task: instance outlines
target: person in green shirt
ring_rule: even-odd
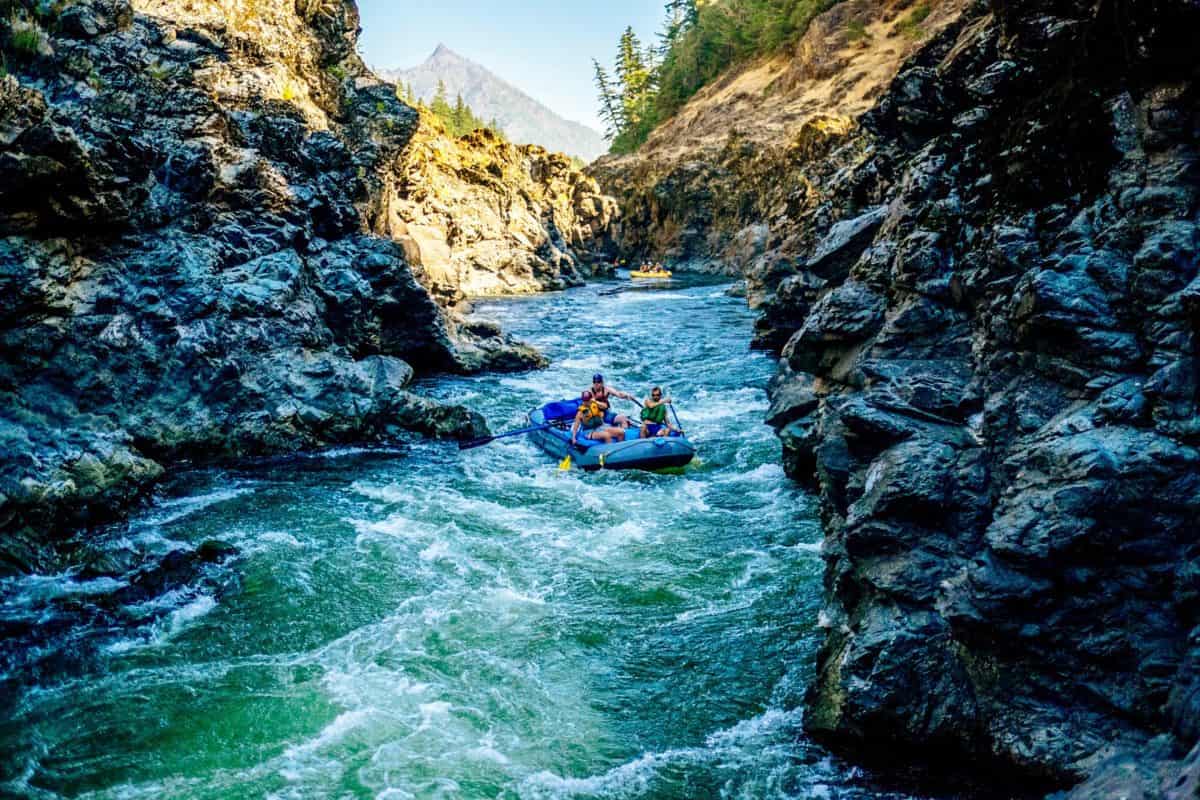
[[[656,436],[664,436],[676,430],[667,419],[667,405],[671,404],[671,398],[663,398],[663,393],[661,387],[653,387],[650,396],[645,399],[640,415],[642,422],[639,434],[640,438],[650,438]]]

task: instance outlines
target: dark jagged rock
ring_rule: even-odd
[[[527,369],[545,363],[539,354],[499,332],[468,325],[444,303],[461,301],[461,286],[442,287],[389,223],[400,197],[435,196],[438,188],[414,183],[420,116],[363,66],[355,51],[359,15],[352,1],[261,0],[252,6],[160,0],[87,0],[57,5],[18,0],[5,6],[5,20],[29,34],[19,43],[6,25],[0,36],[7,73],[0,77],[0,537],[0,573],[54,567],[53,534],[118,517],[175,462],[246,456],[397,436],[403,430],[451,438],[486,433],[479,415],[419,397],[406,388],[415,370]],[[612,206],[565,160],[492,142],[464,142],[459,158],[484,163],[499,150],[524,164],[528,193],[543,179],[552,213],[529,219],[510,257],[542,266],[544,286],[578,274],[574,251],[604,237]],[[496,196],[518,191],[494,180]],[[481,200],[468,192],[459,209]],[[554,263],[534,253],[549,246]]]
[[[1000,765],[1014,776],[1065,784],[1093,775],[1073,796],[1108,796],[1129,785],[1146,797],[1168,796],[1170,765],[1196,741],[1200,495],[1197,282],[1200,193],[1200,83],[1184,32],[1200,25],[1195,5],[1045,5],[996,1],[971,10],[910,60],[832,167],[809,212],[791,223],[802,266],[779,279],[765,271],[762,334],[776,346],[787,332],[783,369],[772,390],[771,422],[779,431],[789,472],[820,489],[827,533],[826,636],[805,722],[814,735],[857,748],[900,747],[921,755],[949,747],[978,764]],[[863,208],[864,184],[885,205]]]
[[[769,84],[779,103],[736,92],[775,62],[741,68],[698,95],[631,157],[602,160],[594,168],[622,200],[624,245],[670,255],[721,259],[740,230],[755,229],[755,248],[727,259],[745,278],[759,345],[782,355],[767,417],[781,439],[787,472],[820,492],[825,529],[825,638],[804,719],[812,734],[868,757],[884,752],[944,763],[949,751],[970,771],[993,767],[1001,778],[1062,787],[1091,776],[1072,796],[1167,797],[1194,786],[1196,755],[1180,760],[1200,736],[1200,587],[1200,63],[1194,55],[1200,8],[1182,0],[1153,4],[986,0],[968,5],[930,4],[939,19],[862,115],[816,135],[820,121],[857,113],[853,96],[796,110],[785,85]],[[882,34],[896,9],[845,2],[819,18],[791,61],[799,69],[824,52],[823,67],[797,76],[796,93],[814,99],[828,88],[820,77],[876,48],[882,60],[894,43]],[[870,40],[853,49],[835,34],[848,17],[863,22]],[[728,142],[703,170],[683,168],[713,151],[709,142],[729,131]],[[762,140],[805,136],[812,146],[771,150]]]

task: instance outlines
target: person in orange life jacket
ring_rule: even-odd
[[[631,424],[630,420],[626,415],[618,414],[611,409],[611,398],[613,397],[636,402],[635,398],[627,393],[605,385],[603,375],[597,372],[593,377],[593,383],[590,390],[594,398],[601,406],[605,414],[605,422],[623,429],[628,428]]]
[[[580,405],[571,428],[571,443],[575,444],[581,428],[585,433],[585,438],[602,443],[609,443],[625,440],[625,430],[618,427],[606,426],[604,419],[604,408],[595,398],[591,390],[586,390],[582,393]]]

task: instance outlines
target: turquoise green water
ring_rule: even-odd
[[[554,361],[548,370],[530,374],[437,380],[422,389],[479,409],[496,431],[522,425],[526,410],[545,399],[574,394],[600,369],[618,387],[644,395],[653,381],[666,385],[703,460],[680,475],[566,472],[520,437],[466,452],[444,443],[417,442],[387,451],[342,450],[305,458],[187,474],[151,509],[111,535],[121,547],[161,552],[215,538],[234,544],[241,554],[182,587],[114,615],[88,612],[124,580],[37,575],[0,585],[0,619],[40,619],[64,631],[10,660],[0,718],[0,794],[43,797],[729,798],[879,796],[804,738],[795,706],[812,671],[821,570],[814,502],[784,478],[773,434],[761,423],[772,362],[748,349],[751,313],[712,284],[615,293],[605,284],[567,293],[483,304],[478,311],[543,349]]]

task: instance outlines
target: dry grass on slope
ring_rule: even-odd
[[[869,109],[900,69],[905,59],[960,14],[966,0],[919,0],[915,3],[874,0],[846,0],[816,18],[804,36],[790,52],[758,60],[736,69],[698,93],[676,115],[655,130],[636,154],[608,159],[613,163],[646,159],[673,161],[720,150],[731,135],[759,144],[783,143],[797,132],[804,123],[819,116],[837,116],[855,119]]]

